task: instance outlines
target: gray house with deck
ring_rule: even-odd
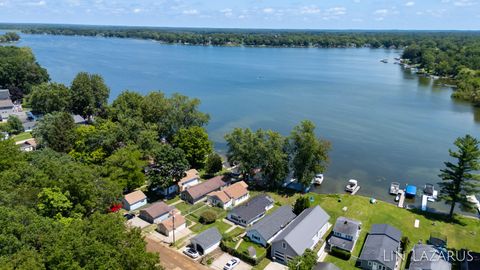
[[[398,229],[386,224],[373,224],[371,229],[366,239],[358,261],[361,269],[374,270],[395,270],[399,268],[400,264],[400,245],[402,234]]]

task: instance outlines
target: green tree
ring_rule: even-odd
[[[291,270],[312,270],[316,264],[318,259],[318,258],[317,254],[310,249],[306,249],[302,256],[298,256],[293,258],[293,259],[288,262],[288,268]]]
[[[207,158],[207,159],[205,166],[205,172],[212,175],[222,170],[223,167],[222,160],[221,156],[216,153],[211,153]]]
[[[302,121],[299,125],[294,128],[290,136],[290,149],[291,161],[294,177],[301,183],[306,186],[309,186],[316,173],[324,172],[326,168],[328,160],[328,153],[330,149],[330,143],[324,140],[317,138],[315,134],[315,125],[310,121]]]
[[[298,215],[306,209],[310,207],[310,201],[308,197],[307,196],[303,196],[296,199],[293,209],[293,212],[297,215]]]
[[[147,176],[150,184],[150,188],[158,187],[162,188],[166,188],[178,181],[184,176],[184,172],[189,168],[189,164],[185,157],[183,150],[173,147],[167,144],[163,144],[153,151],[153,156],[154,164],[151,165],[148,171]]]
[[[9,133],[17,135],[15,134],[18,134],[24,132],[24,128],[22,123],[20,119],[16,116],[15,115],[11,115],[8,117],[7,128],[9,132]]]
[[[456,162],[445,162],[445,169],[442,169],[439,177],[443,180],[439,184],[441,188],[440,194],[440,198],[450,205],[449,217],[452,218],[456,204],[459,204],[463,210],[473,210],[473,204],[468,201],[465,196],[480,193],[480,175],[476,173],[480,170],[480,156],[479,141],[475,138],[469,135],[455,139],[454,145],[457,147],[457,151],[449,150],[449,154]]]
[[[143,117],[142,110],[144,99],[142,95],[137,92],[134,92],[126,90],[121,93],[113,102],[111,107],[110,112],[112,119],[116,120],[120,120],[125,118],[134,119],[140,119]]]
[[[74,145],[75,135],[74,128],[75,130],[75,124],[73,119],[71,115],[65,112],[57,112],[45,115],[39,122],[37,126],[33,132],[33,135],[37,141],[41,146],[48,147],[58,152],[68,152],[72,149]]]
[[[23,161],[23,157],[22,153],[17,145],[15,145],[14,141],[11,139],[7,140],[0,140],[0,172],[5,171],[6,171],[11,168],[15,167],[15,166],[18,162]]]
[[[207,157],[213,150],[212,144],[209,139],[208,134],[203,127],[194,126],[193,127],[181,128],[178,132],[173,138],[172,144],[176,147],[181,149],[184,151],[186,158],[192,167],[197,168],[201,168],[205,165],[205,161]]]
[[[32,87],[32,91],[28,96],[28,102],[33,112],[42,114],[46,114],[59,111],[69,111],[71,106],[70,101],[70,89],[66,86],[62,84],[54,83],[44,83]]]
[[[89,74],[81,71],[74,79],[71,86],[71,98],[72,112],[80,115],[86,119],[91,119],[91,117],[101,112],[107,104],[107,100],[109,96],[110,90],[100,75],[96,74]]]
[[[63,217],[67,217],[73,205],[68,198],[68,194],[62,193],[60,189],[55,187],[56,188],[43,188],[41,192],[38,195],[38,201],[37,208],[40,214],[44,216],[59,219]]]
[[[110,178],[111,180],[119,183],[123,190],[130,191],[141,186],[145,184],[145,176],[143,171],[148,162],[142,159],[142,154],[136,147],[132,146],[126,146],[128,147],[121,148],[117,150],[109,157],[106,160],[104,167],[106,171],[106,176]]]
[[[283,136],[277,132],[271,131],[267,131],[263,150],[261,154],[263,157],[262,166],[261,166],[263,174],[266,179],[268,184],[273,187],[280,186],[288,175],[289,171],[288,165],[289,157],[287,149],[288,140]]]

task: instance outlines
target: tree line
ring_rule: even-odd
[[[0,43],[15,42],[20,40],[20,36],[15,32],[6,32],[5,34],[1,35],[0,36]]]

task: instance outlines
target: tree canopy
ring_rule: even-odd
[[[74,79],[71,86],[71,108],[73,113],[80,115],[86,119],[90,119],[91,117],[100,113],[104,109],[107,104],[107,100],[109,96],[110,90],[100,75],[96,74],[89,74],[81,71]]]
[[[62,84],[54,83],[44,83],[32,87],[32,91],[28,96],[27,101],[33,112],[40,114],[46,114],[54,112],[66,112],[70,111],[71,103],[70,99],[71,95],[70,89],[66,86]]]
[[[182,128],[177,132],[173,138],[172,144],[177,147],[183,150],[186,158],[192,167],[197,168],[203,168],[207,157],[213,150],[212,144],[209,139],[208,134],[204,128],[197,126],[194,126],[186,128]]]

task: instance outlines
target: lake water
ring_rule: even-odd
[[[455,139],[468,133],[480,137],[480,125],[475,120],[477,114],[470,105],[451,101],[451,89],[434,86],[428,78],[419,78],[393,64],[393,58],[399,55],[400,51],[377,49],[320,49],[213,47],[162,45],[153,41],[40,35],[23,35],[19,45],[31,47],[41,65],[47,68],[53,80],[68,84],[78,72],[83,71],[102,74],[111,89],[111,99],[115,98],[124,89],[135,90],[144,94],[151,90],[161,90],[169,94],[176,92],[202,99],[201,109],[211,115],[208,131],[218,150],[225,151],[224,134],[236,127],[244,127],[270,129],[286,134],[303,119],[311,119],[317,126],[318,135],[332,142],[331,162],[322,185],[317,192],[342,192],[349,178],[359,179],[362,194],[392,200],[387,191],[391,181],[416,185],[421,189],[426,182],[435,183],[439,181],[437,176]],[[391,59],[389,64],[379,63],[382,58]]]

